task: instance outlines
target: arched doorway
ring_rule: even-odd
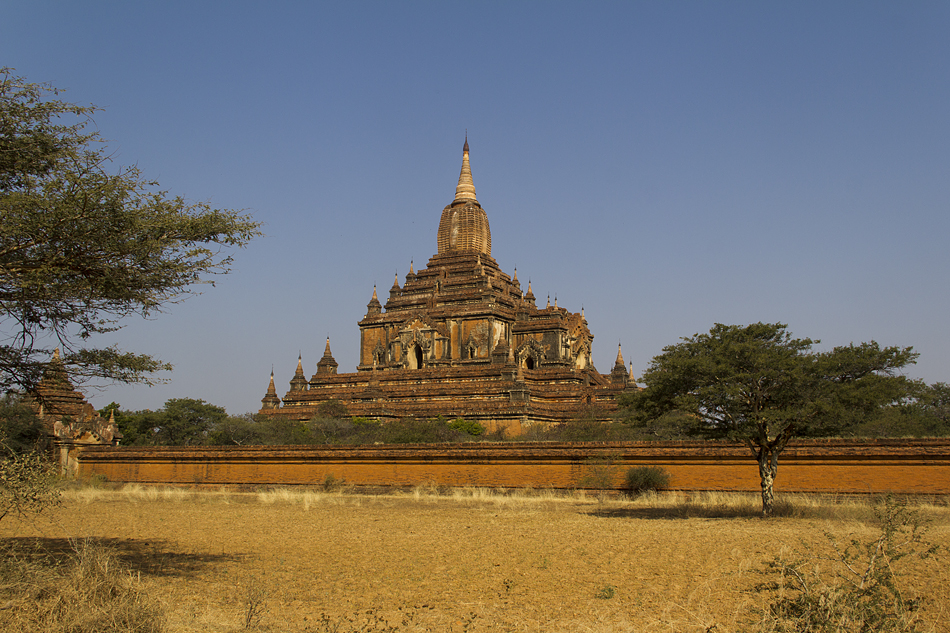
[[[524,368],[526,369],[533,370],[535,367],[535,362],[533,357],[531,356],[527,356],[524,361]]]
[[[423,367],[423,352],[421,348],[418,344],[414,344],[408,351],[407,358],[408,367],[411,369],[418,369]]]

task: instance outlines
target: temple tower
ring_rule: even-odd
[[[463,161],[454,201],[443,209],[437,236],[438,254],[444,254],[460,251],[474,251],[491,256],[491,236],[487,214],[481,207],[477,200],[470,167],[469,148],[466,136],[463,148]]]

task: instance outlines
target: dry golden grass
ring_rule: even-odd
[[[115,551],[94,541],[84,539],[70,542],[68,550],[58,552],[43,548],[27,548],[20,544],[7,544],[0,559],[0,595],[4,599],[0,609],[0,630],[24,633],[159,633],[164,630],[164,616],[162,607],[147,594],[139,574],[134,574],[119,560]]]
[[[510,631],[683,632],[753,630],[755,616],[771,595],[757,590],[769,578],[762,570],[775,556],[793,553],[832,554],[825,532],[837,539],[874,536],[869,499],[845,497],[780,496],[777,518],[761,520],[759,496],[721,493],[655,494],[628,499],[549,490],[441,489],[424,484],[411,490],[380,494],[359,494],[348,488],[279,488],[250,492],[136,486],[69,489],[57,514],[28,523],[0,522],[0,538],[53,551],[80,537],[112,547],[163,609],[169,632],[261,630],[276,631]],[[906,577],[909,591],[926,591],[930,599],[923,613],[934,630],[943,631],[944,604],[950,604],[950,573],[943,559],[917,562]],[[950,546],[950,509],[942,499],[914,503],[931,525],[929,539]]]

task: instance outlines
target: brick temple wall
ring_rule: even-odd
[[[104,475],[109,481],[208,486],[235,485],[315,485],[330,475],[356,485],[388,485],[409,486],[425,482],[451,486],[574,488],[598,464],[611,464],[618,489],[627,467],[648,465],[664,467],[671,475],[671,489],[687,490],[759,491],[758,466],[747,447],[725,442],[618,443],[481,443],[442,445],[251,447],[140,448],[79,447],[73,452],[78,476]],[[799,441],[789,445],[780,458],[775,490],[789,492],[950,494],[950,439],[927,440]]]

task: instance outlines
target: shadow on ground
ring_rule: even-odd
[[[731,508],[727,507],[719,508],[704,506],[684,506],[673,508],[610,508],[606,507],[590,510],[584,513],[592,516],[604,518],[662,519],[673,519],[706,518],[710,519],[761,518],[761,511],[742,508]]]
[[[8,537],[0,540],[0,556],[15,556],[37,562],[43,561],[61,564],[74,555],[85,541],[111,550],[135,573],[159,577],[185,577],[214,565],[242,560],[246,557],[239,554],[209,554],[178,552],[168,548],[166,542],[137,539],[103,538],[74,539],[34,537]]]

